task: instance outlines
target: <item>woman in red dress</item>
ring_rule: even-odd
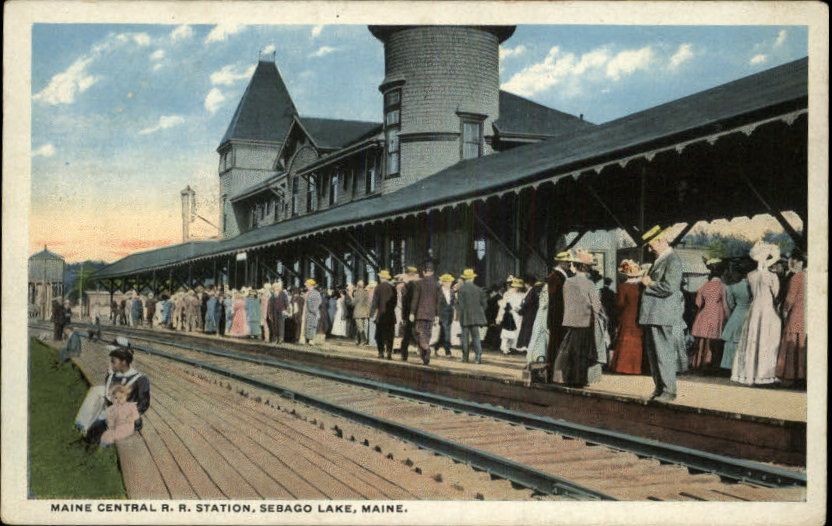
[[[613,356],[610,367],[611,371],[623,374],[642,374],[643,346],[643,338],[642,327],[638,324],[639,304],[641,291],[640,278],[642,271],[638,264],[631,260],[623,260],[619,267],[619,271],[626,276],[627,280],[618,286],[616,301],[616,306],[618,317],[618,329]]]
[[[724,343],[721,338],[723,327],[730,313],[726,296],[726,288],[721,279],[724,268],[720,259],[712,259],[705,262],[710,274],[709,281],[700,287],[697,293],[695,302],[698,310],[691,332],[695,339],[695,350],[690,362],[691,370],[705,371],[718,367],[721,362]]]
[[[794,274],[789,280],[787,291],[782,308],[785,319],[785,323],[777,360],[776,376],[784,387],[791,387],[797,384],[802,386],[806,379],[806,365],[807,361],[806,346],[807,342],[805,318],[805,300],[806,274],[804,269],[806,261],[805,255],[796,252],[791,255],[789,262],[790,268]]]

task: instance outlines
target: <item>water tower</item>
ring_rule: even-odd
[[[28,261],[28,284],[29,296],[28,303],[30,307],[35,307],[40,319],[51,319],[52,299],[61,299],[63,295],[63,287],[65,268],[65,261],[63,257],[49,250],[45,245],[43,250],[31,256]]]

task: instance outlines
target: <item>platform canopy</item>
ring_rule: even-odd
[[[769,213],[782,220],[781,211],[793,210],[805,220],[807,207],[808,58],[804,58],[597,126],[569,130],[544,141],[476,159],[462,161],[427,178],[389,194],[371,197],[256,229],[227,240],[199,243],[183,250],[172,247],[131,255],[99,271],[95,277],[103,279],[125,276],[197,260],[221,256],[399,218],[416,217],[436,211],[531,192],[549,192],[546,206],[556,208],[564,220],[557,223],[562,228],[621,228],[636,236],[639,212],[651,223],[691,222]],[[783,225],[794,236],[801,237],[789,225]]]

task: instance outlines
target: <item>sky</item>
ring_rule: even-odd
[[[35,24],[32,37],[32,201],[30,221],[30,251],[35,252],[46,244],[71,262],[89,259],[112,261],[134,252],[181,241],[179,192],[188,184],[196,191],[198,212],[216,224],[218,184],[216,149],[261,53],[274,51],[278,68],[301,115],[381,121],[381,98],[377,89],[384,72],[383,46],[361,25],[306,26]],[[501,88],[599,124],[808,55],[807,30],[802,26],[520,26],[500,50]],[[777,226],[770,218],[729,223],[747,225],[748,236]],[[197,221],[194,236],[205,237],[217,234],[213,227]]]

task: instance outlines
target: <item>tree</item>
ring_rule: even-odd
[[[83,261],[85,262],[74,263],[67,265],[66,270],[64,284],[64,290],[67,291],[67,299],[76,304],[80,298],[81,286],[84,291],[91,290],[95,290],[96,286],[92,276],[97,270],[106,266],[106,263],[99,261]]]
[[[697,231],[686,235],[684,241],[687,246],[702,248],[706,248],[708,257],[724,259],[747,256],[751,248],[755,242],[741,235],[735,234],[709,233],[704,231]],[[794,248],[794,242],[787,232],[775,232],[768,230],[762,235],[762,240],[779,246],[782,254],[790,253]]]

